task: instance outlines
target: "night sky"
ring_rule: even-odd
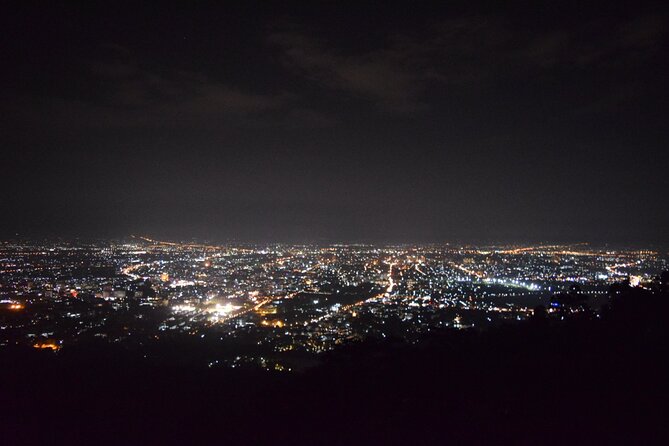
[[[226,8],[216,2],[150,3],[83,2],[46,6],[47,2],[8,2],[1,6],[0,166],[1,236],[117,237],[135,233],[177,239],[301,242],[585,241],[619,243],[667,243],[669,239],[669,117],[667,48],[669,21],[667,10],[638,2],[594,7],[555,1],[531,5],[492,1],[486,4],[350,2],[231,2]]]

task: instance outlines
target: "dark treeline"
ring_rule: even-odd
[[[648,288],[632,287],[624,283],[611,286],[608,305],[598,314],[585,311],[557,315],[537,309],[535,317],[525,322],[485,331],[450,330],[428,336],[416,345],[393,340],[364,342],[333,351],[320,366],[299,373],[277,374],[254,370],[199,369],[186,365],[165,366],[143,362],[139,356],[110,348],[57,354],[21,350],[1,352],[0,391],[0,444],[138,444],[310,444],[664,444],[667,401],[665,360],[669,303],[668,276],[666,272]],[[189,355],[187,350],[175,347],[174,356]]]

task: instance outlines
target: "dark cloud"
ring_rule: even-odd
[[[504,16],[476,16],[446,20],[432,24],[425,29],[415,30],[414,35],[399,35],[390,32],[376,48],[341,48],[318,39],[295,26],[287,26],[287,30],[271,32],[268,40],[282,52],[284,64],[296,74],[325,87],[339,90],[374,101],[382,110],[405,112],[421,111],[429,107],[429,97],[434,89],[452,89],[466,87],[479,87],[483,84],[511,78],[519,79],[553,75],[555,71],[578,66],[595,69],[601,72],[617,65],[638,63],[640,58],[649,57],[660,50],[666,26],[665,17],[658,16],[608,20],[601,19],[574,24],[561,24],[546,30],[537,31],[525,29]],[[620,98],[625,95],[614,93],[615,97]]]
[[[386,241],[487,239],[666,240],[667,150],[667,11],[639,4],[611,4],[609,8],[559,3],[512,6],[423,2],[411,6],[364,2],[303,4],[298,8],[265,4],[195,5],[192,9],[114,4],[79,9],[55,4],[33,8],[29,3],[0,18],[7,38],[2,47],[0,142],[3,148],[0,188],[5,216],[0,231],[69,232],[168,232],[178,237],[240,238],[370,239]]]
[[[291,104],[291,96],[285,93],[265,94],[247,91],[229,84],[212,80],[202,73],[165,70],[158,72],[143,68],[133,62],[99,61],[94,63],[83,65],[81,75],[91,85],[84,94],[74,97],[61,96],[56,98],[30,97],[25,104],[26,112],[35,114],[34,118],[63,124],[74,123],[81,127],[110,128],[127,127],[160,126],[226,125],[229,121],[240,122],[238,117],[250,117],[284,108]]]
[[[378,103],[382,108],[397,111],[413,111],[425,107],[418,98],[424,89],[425,76],[417,74],[419,67],[415,66],[409,53],[393,47],[361,54],[349,55],[339,53],[334,49],[326,49],[314,39],[294,32],[275,32],[269,36],[270,42],[278,46],[283,53],[286,65],[300,74],[327,87],[341,90],[368,98]]]

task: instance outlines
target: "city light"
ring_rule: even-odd
[[[248,355],[247,362],[274,370],[274,363],[267,363],[267,355],[299,354],[316,355],[368,338],[383,339],[394,337],[413,342],[428,333],[446,329],[468,329],[517,322],[531,318],[537,305],[548,308],[547,314],[558,318],[600,308],[606,301],[610,284],[626,278],[630,287],[650,287],[656,273],[667,268],[667,258],[654,251],[598,249],[587,245],[489,246],[404,245],[400,246],[343,245],[319,246],[299,245],[220,246],[192,243],[164,242],[138,236],[119,244],[104,243],[76,246],[6,244],[1,249],[2,285],[8,298],[0,301],[0,310],[22,316],[7,319],[2,334],[11,336],[3,342],[24,343],[39,349],[60,350],[60,343],[34,341],[41,338],[62,338],[66,345],[98,341],[149,345],[166,338],[195,337],[202,343],[228,343],[257,346],[258,354]],[[67,276],[68,272],[84,264],[103,265],[100,275]],[[215,359],[219,366],[239,366],[239,360],[226,357],[224,348]],[[26,281],[27,270],[12,265],[36,265],[42,275]],[[65,280],[51,277],[71,277]]]

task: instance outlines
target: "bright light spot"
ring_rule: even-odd
[[[42,342],[34,344],[33,347],[37,349],[49,349],[53,351],[57,351],[61,348],[59,345],[52,341],[48,341],[46,342]]]
[[[192,305],[184,304],[180,304],[182,305],[176,305],[172,306],[172,310],[175,312],[180,313],[188,313],[196,311],[196,307]]]

